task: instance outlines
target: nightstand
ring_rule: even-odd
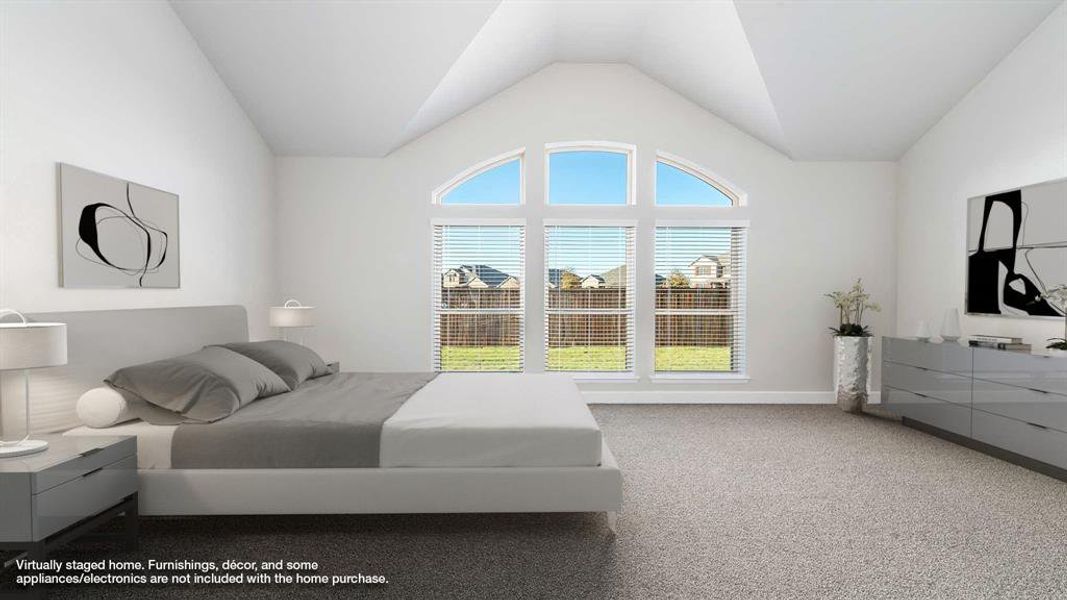
[[[127,436],[52,436],[39,437],[49,443],[48,449],[38,454],[0,460],[0,550],[24,551],[29,558],[42,559],[53,549],[74,539],[119,515],[125,515],[125,539],[129,547],[137,547],[137,495],[138,487],[136,438]]]

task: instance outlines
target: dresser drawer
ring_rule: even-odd
[[[971,348],[954,343],[933,343],[895,338],[883,338],[883,358],[888,361],[966,376],[971,376]]]
[[[971,412],[970,408],[935,398],[888,387],[883,395],[888,404],[887,408],[894,413],[941,429],[969,437],[971,433]]]
[[[991,445],[1062,468],[1067,468],[1067,434],[1051,429],[1043,429],[1020,421],[979,410],[974,410],[973,415],[974,438]]]
[[[138,485],[135,456],[130,456],[115,462],[92,470],[76,478],[37,494],[32,498],[36,526],[33,533],[35,542],[43,539],[81,520],[99,513],[137,491]]]
[[[969,405],[971,401],[971,379],[938,371],[896,363],[885,362],[883,372],[883,384],[901,390],[916,392],[939,399],[963,405]]]
[[[1011,385],[1051,392],[1067,396],[1067,358],[1051,357],[979,348],[974,349],[974,378]]]
[[[987,412],[1067,432],[1067,397],[1052,393],[1016,387],[975,379],[974,384],[973,407]]]
[[[75,458],[61,461],[53,466],[45,467],[33,474],[33,493],[38,494],[69,481],[75,480],[90,472],[136,454],[136,438],[132,437],[116,442],[114,437],[65,436],[59,440],[52,442],[52,446],[70,446],[69,451],[73,454],[79,454]]]

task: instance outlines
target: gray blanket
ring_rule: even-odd
[[[178,427],[172,441],[172,469],[268,468],[333,468],[378,467],[382,426],[408,399],[435,377],[435,373],[338,373],[308,381],[291,392],[258,400],[219,422],[203,424],[195,423],[183,424]]]

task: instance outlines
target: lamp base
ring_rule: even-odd
[[[29,455],[45,451],[48,447],[48,442],[37,440],[27,440],[16,444],[4,445],[0,445],[0,459]]]

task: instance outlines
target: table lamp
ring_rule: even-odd
[[[30,440],[30,369],[63,365],[67,363],[67,346],[66,323],[41,323],[29,322],[20,312],[9,309],[0,309],[0,319],[10,315],[15,315],[21,319],[21,323],[0,323],[0,370],[23,370],[25,413],[25,436],[21,441],[13,442],[0,440],[0,459],[31,454],[43,451],[49,446],[46,441]]]
[[[281,306],[270,307],[270,326],[282,329],[283,340],[287,340],[286,330],[290,328],[305,328],[314,326],[314,307],[302,305],[297,299],[289,299]]]

